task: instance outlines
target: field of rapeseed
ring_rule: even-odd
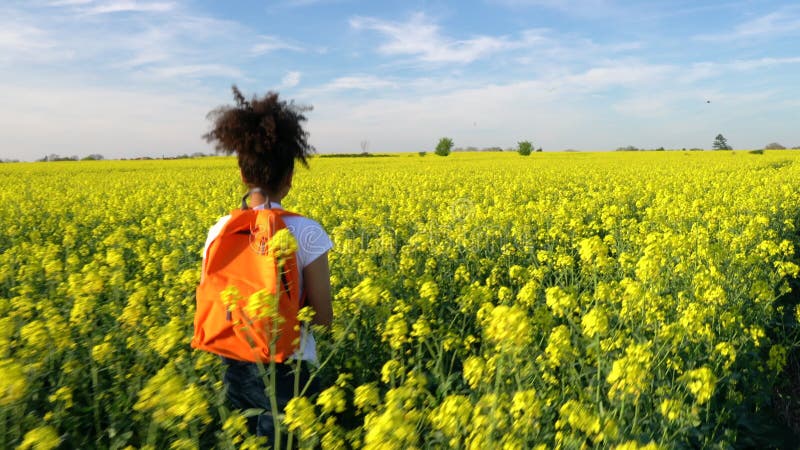
[[[317,375],[326,388],[318,397],[295,399],[284,421],[301,447],[344,448],[728,448],[755,445],[758,425],[747,421],[771,408],[786,365],[798,343],[796,296],[790,285],[798,277],[797,252],[800,218],[800,154],[786,151],[754,155],[740,152],[607,154],[455,154],[447,158],[411,156],[312,160],[310,170],[299,169],[285,207],[320,221],[336,243],[331,258],[335,319],[332,330],[318,335],[323,365]],[[208,227],[237,204],[242,191],[234,159],[214,158],[204,160],[2,164],[0,172],[0,448],[254,448],[264,443],[246,434],[243,413],[225,408],[219,360],[189,348],[201,251]]]

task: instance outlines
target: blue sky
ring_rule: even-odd
[[[315,107],[307,116],[311,141],[320,152],[357,152],[365,139],[373,152],[431,150],[441,136],[449,136],[460,147],[514,146],[525,139],[546,150],[609,150],[629,145],[645,148],[709,148],[719,132],[736,148],[758,148],[775,141],[787,146],[800,146],[800,4],[792,1],[702,1],[532,0],[414,1],[283,0],[273,1],[129,0],[3,0],[0,11],[0,158],[36,159],[51,153],[83,156],[97,152],[109,157],[159,156],[212,150],[200,137],[208,128],[206,112],[232,100],[230,86],[235,83],[247,94],[277,90],[282,97]]]

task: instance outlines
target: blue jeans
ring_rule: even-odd
[[[269,377],[260,375],[258,365],[254,363],[235,360],[223,357],[223,361],[227,367],[223,380],[226,388],[227,399],[232,409],[245,410],[253,408],[264,409],[264,413],[247,418],[247,422],[250,433],[259,436],[267,436],[269,446],[274,446],[275,431],[272,410],[264,379]],[[296,362],[290,362],[286,364],[276,364],[276,391],[278,414],[283,414],[285,406],[294,395],[294,385]],[[299,365],[300,371],[300,390],[304,387],[309,379],[309,372],[305,362]],[[315,378],[304,394],[308,397],[319,391]],[[282,448],[286,448],[287,433],[282,429]],[[269,371],[269,363],[264,363],[264,370]]]

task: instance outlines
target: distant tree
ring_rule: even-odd
[[[712,148],[716,150],[732,150],[732,147],[728,144],[727,140],[722,134],[718,134],[715,139],[712,145]]]
[[[202,152],[195,152],[190,155],[192,159],[193,158],[200,158],[209,156]]]
[[[91,154],[81,159],[84,160],[88,161],[99,160],[103,160],[104,158],[104,156],[100,154]]]
[[[782,145],[776,142],[772,142],[765,146],[764,149],[769,150],[784,150],[787,148]]]
[[[615,150],[618,151],[639,151],[639,147],[638,149],[637,147],[630,145],[623,147],[619,147]]]
[[[518,142],[518,146],[517,151],[520,155],[524,156],[528,156],[531,154],[533,147],[532,143],[529,141],[520,141],[522,142]]]
[[[661,147],[655,149],[655,151],[665,151],[665,149],[662,145]]]
[[[51,154],[37,161],[47,162],[60,161],[78,161],[79,159],[77,155],[75,155],[67,157],[63,157],[57,154]]]
[[[537,152],[541,152],[543,151],[542,147],[540,147],[535,151]]]
[[[439,140],[435,150],[435,154],[441,156],[448,156],[451,152],[453,148],[453,139],[446,137],[444,137]]]

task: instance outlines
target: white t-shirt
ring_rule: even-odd
[[[326,232],[316,221],[302,216],[286,216],[282,218],[286,226],[297,242],[298,249],[295,255],[300,273],[299,272],[300,294],[301,299],[303,294],[303,269],[332,248],[333,244]],[[317,363],[316,343],[312,333],[302,326],[300,336],[303,346],[291,357],[314,363]],[[218,220],[216,224],[210,228],[203,252],[203,260],[205,261],[209,245],[219,234],[231,216],[227,215]],[[272,208],[283,209],[279,203],[270,202]],[[251,209],[264,209],[266,204],[261,204]]]

